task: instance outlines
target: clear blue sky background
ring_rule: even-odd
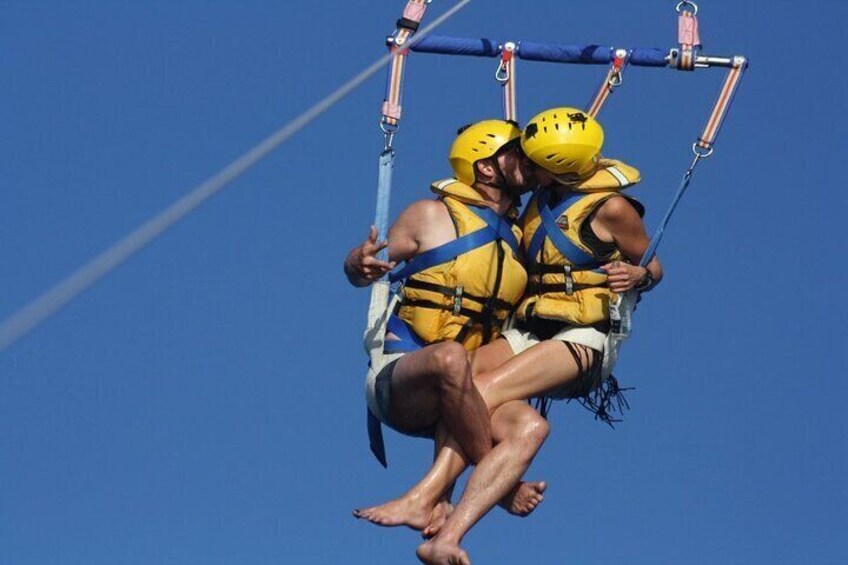
[[[360,344],[368,293],[347,286],[340,265],[348,249],[363,238],[373,216],[383,79],[376,77],[225,192],[0,357],[0,564],[392,564],[412,562],[417,535],[407,530],[383,530],[352,519],[350,509],[398,495],[425,470],[431,453],[427,442],[388,435],[390,470],[381,469],[367,450],[362,389],[365,360]],[[753,62],[713,157],[700,169],[660,251],[668,277],[640,308],[637,330],[617,370],[623,382],[636,387],[627,421],[611,432],[576,405],[558,404],[550,415],[554,432],[528,475],[551,483],[545,503],[525,521],[494,512],[471,533],[466,545],[476,563],[823,564],[845,563],[846,475],[845,231],[845,74],[839,65],[846,43],[844,2],[724,2],[702,1],[702,37],[710,54],[746,54]],[[361,2],[3,2],[0,6],[0,319],[8,315],[382,54],[382,39],[392,30],[403,1]],[[631,193],[648,205],[647,223],[655,226],[686,164],[725,73],[632,68],[602,116],[609,154],[640,167],[645,182]],[[449,175],[445,153],[457,126],[501,112],[493,61],[420,55],[410,64],[392,210],[426,195],[429,181]],[[673,1],[476,1],[439,31],[453,35],[670,48],[677,38]],[[604,68],[525,63],[520,65],[520,114],[525,118],[550,105],[584,105]]]

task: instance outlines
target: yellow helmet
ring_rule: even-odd
[[[469,186],[473,186],[476,181],[476,163],[481,160],[493,157],[507,145],[521,137],[521,131],[514,122],[501,120],[485,120],[468,126],[459,130],[458,135],[450,148],[449,159],[456,179]]]
[[[597,160],[604,141],[603,129],[597,121],[579,109],[567,107],[559,107],[542,112],[533,118],[524,129],[521,139],[522,148],[529,159],[545,170],[558,176],[565,175],[574,179],[582,179],[594,172]]]

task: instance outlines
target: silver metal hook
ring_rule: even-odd
[[[381,119],[380,124],[380,128],[384,135],[384,150],[388,150],[392,149],[393,141],[394,137],[399,130],[399,124],[392,125],[386,122],[385,119]]]
[[[615,72],[609,79],[608,84],[611,89],[617,88],[623,84],[623,74],[619,71]]]

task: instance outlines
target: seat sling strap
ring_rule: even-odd
[[[416,351],[427,346],[427,343],[416,334],[412,330],[403,320],[392,314],[387,321],[386,332],[390,332],[399,338],[398,340],[385,341],[384,353],[406,353]],[[370,449],[379,462],[387,468],[387,460],[381,422],[368,407],[367,410],[367,425]]]

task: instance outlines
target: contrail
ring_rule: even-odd
[[[388,53],[377,60],[360,73],[326,97],[229,164],[222,170],[194,188],[187,194],[110,247],[4,321],[0,327],[0,351],[4,350],[42,323],[124,262],[255,165],[285,141],[348,95],[389,62],[393,54]],[[406,46],[412,46],[454,15],[472,0],[461,0],[414,36]]]

